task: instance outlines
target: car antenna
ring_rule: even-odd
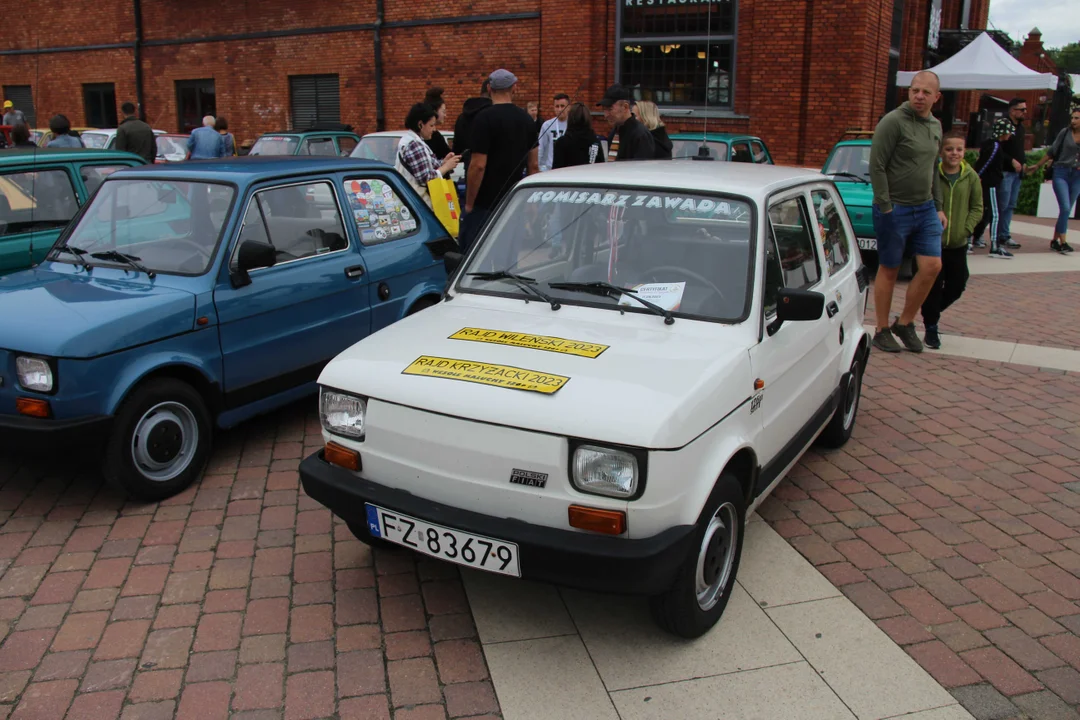
[[[713,0],[707,0],[708,4],[707,9],[707,29],[706,52],[706,64],[705,103],[703,117],[704,122],[703,129],[702,142],[698,149],[697,154],[691,159],[699,161],[713,160],[709,152],[707,144],[708,113],[709,91],[709,76],[711,65],[711,10]]]

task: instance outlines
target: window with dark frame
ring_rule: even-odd
[[[3,85],[3,100],[9,100],[13,102],[15,109],[22,111],[26,118],[28,127],[33,128],[37,126],[36,117],[36,113],[33,102],[32,89],[30,85]],[[0,117],[4,113],[0,110]]]
[[[732,108],[732,94],[737,0],[624,0],[620,0],[620,22],[618,39],[619,82],[632,89],[635,98],[652,101],[663,106]]]
[[[340,123],[340,89],[339,76],[335,74],[289,76],[292,129],[299,130],[317,127],[323,125]]]
[[[214,79],[198,79],[196,80],[176,80],[176,85],[178,116],[178,127],[180,133],[189,133],[202,126],[202,118],[208,115],[216,116],[216,97]]]
[[[118,126],[118,117],[115,92],[115,85],[111,83],[83,84],[84,107],[87,126],[95,128],[113,128]]]

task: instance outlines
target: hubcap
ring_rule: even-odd
[[[132,435],[131,448],[133,462],[141,474],[152,481],[163,482],[171,480],[185,471],[192,461],[198,441],[198,425],[191,410],[179,402],[163,402],[149,409],[139,420]]]
[[[696,594],[700,609],[707,611],[713,608],[721,598],[730,577],[735,557],[735,552],[738,542],[738,527],[736,509],[731,503],[724,503],[709,521],[698,554],[696,570]]]
[[[852,367],[847,387],[845,391],[843,424],[845,429],[850,427],[854,421],[857,408],[861,385],[861,373],[862,369],[860,363],[855,362]]]

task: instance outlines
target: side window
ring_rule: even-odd
[[[338,153],[335,148],[333,138],[327,137],[314,137],[303,140],[299,154],[303,155],[324,156],[334,156]]]
[[[257,192],[249,204],[237,247],[245,241],[252,240],[269,244],[275,249],[278,264],[347,249],[348,243],[341,217],[333,197],[333,189],[329,183],[322,182],[274,188]]]
[[[830,274],[834,274],[848,263],[851,255],[851,246],[849,237],[838,210],[836,198],[829,192],[824,190],[814,190],[811,194],[818,223],[818,227],[825,256],[825,262]]]
[[[777,249],[784,287],[791,289],[805,289],[814,285],[820,280],[821,271],[814,245],[811,227],[803,198],[799,196],[783,200],[771,206],[769,210],[769,228]]]
[[[347,136],[339,136],[337,139],[340,152],[338,153],[343,157],[349,157],[357,144],[357,142],[354,138]]]
[[[81,166],[80,171],[81,177],[89,195],[92,195],[108,176],[117,171],[130,166],[124,165],[116,165],[114,166]]]
[[[33,172],[19,172],[0,175],[0,236],[65,226],[78,210],[79,205],[70,177],[66,171],[58,169]]]
[[[758,141],[751,141],[751,147],[753,155],[753,159],[754,163],[767,164],[769,160],[768,155],[762,143]]]
[[[751,153],[749,144],[744,141],[742,142],[737,142],[732,144],[731,149],[732,151],[731,162],[738,162],[753,163],[753,157]]]
[[[417,218],[390,184],[379,178],[349,178],[344,181],[343,188],[348,199],[349,208],[363,244],[370,245],[406,237],[418,231]]]

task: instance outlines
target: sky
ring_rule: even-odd
[[[1075,0],[990,0],[990,22],[992,27],[1007,32],[1014,42],[1022,43],[1027,35],[1034,27],[1038,27],[1043,34],[1044,47],[1059,47],[1074,42],[1080,42],[1080,13],[1076,10]]]

